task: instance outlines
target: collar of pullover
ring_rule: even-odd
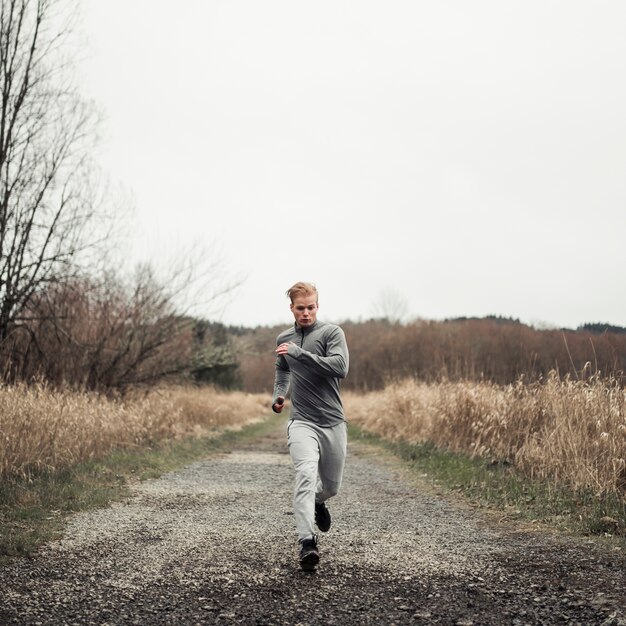
[[[305,328],[301,327],[296,323],[294,322],[295,329],[297,333],[303,334],[307,332],[309,332],[313,329],[318,325],[318,320],[316,320],[313,325],[308,326]]]

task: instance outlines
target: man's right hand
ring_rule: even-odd
[[[273,411],[276,413],[281,413],[283,408],[284,408],[284,402],[285,398],[283,396],[279,396],[276,400],[276,401],[272,406]]]

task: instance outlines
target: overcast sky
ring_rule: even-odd
[[[229,276],[245,279],[220,317],[222,322],[250,326],[290,322],[285,290],[298,279],[316,282],[320,292],[320,320],[367,319],[396,300],[409,316],[430,319],[493,314],[516,317],[527,323],[574,327],[590,320],[626,325],[626,3],[621,0],[419,1],[178,0],[84,0],[81,25],[87,44],[80,73],[85,95],[95,100],[105,116],[99,160],[106,174],[131,195],[136,217],[127,263],[180,256],[199,244],[219,255]]]

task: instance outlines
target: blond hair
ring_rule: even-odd
[[[287,290],[286,295],[290,298],[292,305],[296,298],[303,296],[310,295],[315,295],[317,301],[318,295],[318,291],[315,285],[311,283],[301,281],[296,283],[291,287]]]

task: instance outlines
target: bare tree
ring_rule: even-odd
[[[84,251],[93,251],[99,229],[102,240],[104,214],[94,197],[101,187],[91,182],[95,170],[91,164],[97,119],[94,107],[79,96],[68,55],[75,0],[0,0],[0,376],[9,381],[40,376],[59,384],[69,383],[93,389],[119,389],[197,370],[207,377],[210,369],[233,367],[225,350],[194,340],[194,319],[183,312],[192,286],[209,277],[211,289],[203,289],[203,303],[216,302],[236,287],[218,280],[223,273],[216,265],[206,265],[206,253],[198,264],[186,249],[182,266],[162,275],[147,265],[126,279],[123,271],[114,270],[108,244],[86,265]],[[115,217],[105,226],[115,228]]]
[[[407,319],[409,311],[409,307],[408,302],[404,295],[392,288],[385,288],[379,294],[378,299],[374,306],[375,314],[376,318],[385,319],[394,324],[401,323]]]
[[[25,308],[38,290],[53,282],[67,278],[72,271],[72,261],[84,242],[84,231],[92,215],[92,206],[88,199],[88,159],[91,152],[90,140],[95,137],[95,115],[92,107],[80,99],[73,84],[70,68],[63,58],[64,37],[68,34],[68,24],[61,19],[65,4],[58,0],[0,0],[0,349],[19,322],[25,322]]]

